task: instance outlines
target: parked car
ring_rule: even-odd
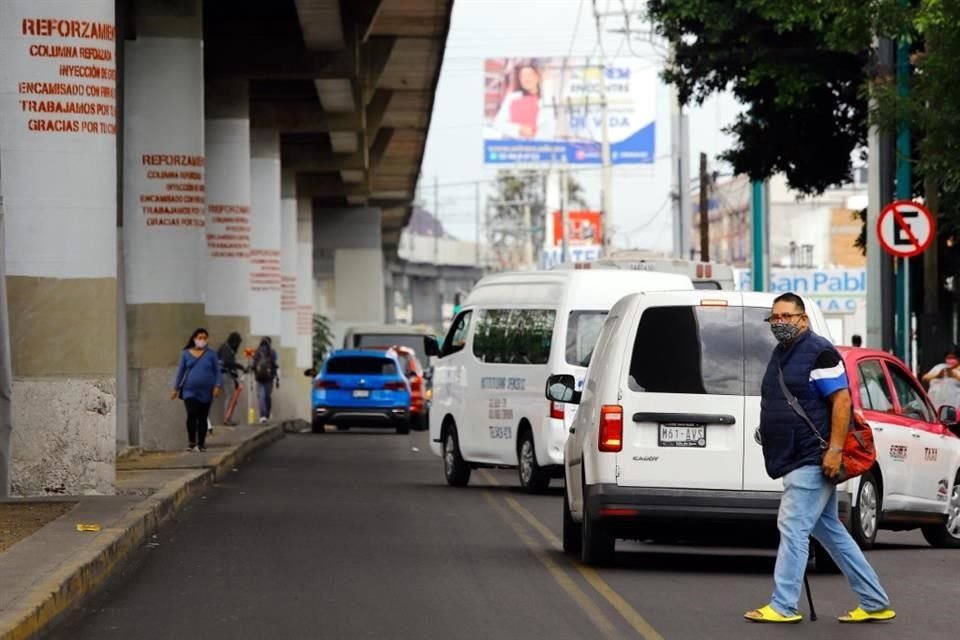
[[[774,294],[697,290],[632,294],[620,300],[606,316],[582,387],[570,374],[551,375],[546,382],[547,399],[578,405],[565,447],[564,468],[566,483],[563,505],[563,549],[580,555],[585,564],[603,563],[612,557],[617,538],[670,540],[710,530],[713,525],[775,529],[783,482],[768,477],[755,431],[760,421],[760,384],[776,342],[765,320],[773,303]],[[831,334],[816,302],[804,300],[812,330],[828,338]],[[850,495],[843,486],[839,498],[842,517],[849,513]]]
[[[901,360],[885,352],[858,348],[841,347],[840,351],[845,363],[855,410],[860,411],[873,431],[878,456],[875,469],[852,482],[853,507],[850,525],[852,534],[863,549],[873,546],[879,529],[903,530],[920,528],[926,540],[933,546],[960,548],[960,434],[956,408],[947,406],[935,408],[917,380]]]
[[[411,425],[414,429],[423,430],[427,428],[428,422],[429,402],[427,396],[427,388],[423,370],[414,350],[408,347],[400,346],[393,346],[389,350],[395,353],[400,363],[403,374],[407,377],[411,391],[411,402],[410,406],[411,418]]]
[[[625,295],[639,291],[694,290],[690,278],[681,275],[609,269],[605,270],[558,270],[500,274],[484,277],[468,296],[450,328],[435,364],[434,397],[430,415],[431,450],[442,458],[445,477],[450,486],[466,486],[472,469],[484,466],[517,466],[520,486],[531,493],[544,490],[553,478],[562,477],[563,447],[575,408],[544,401],[543,384],[550,373],[566,372],[582,380],[599,331],[610,308]]]
[[[313,433],[323,433],[325,424],[332,424],[341,429],[348,429],[353,426],[376,427],[390,427],[403,434],[409,433],[411,396],[410,386],[397,355],[389,352],[366,350],[338,350],[331,354],[314,380],[312,395],[313,419]]]

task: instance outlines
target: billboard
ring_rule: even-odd
[[[612,164],[645,164],[654,162],[657,76],[654,66],[637,59],[613,59],[603,68],[585,58],[498,58],[485,60],[484,127],[484,161],[489,164],[530,164],[566,162],[570,164],[601,164],[603,123],[601,97],[603,87],[607,97],[607,126]]]
[[[580,210],[568,212],[568,226],[566,232],[568,240],[568,260],[575,262],[592,262],[601,258],[603,250],[602,229],[602,213],[598,211]],[[554,211],[547,219],[547,234],[545,238],[545,244],[540,263],[541,268],[549,269],[563,262],[562,248],[564,232],[561,211]]]

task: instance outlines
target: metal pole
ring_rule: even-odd
[[[709,218],[709,207],[708,192],[710,179],[707,172],[707,157],[706,153],[700,152],[700,191],[699,195],[700,227],[700,258],[702,262],[710,262]]]
[[[568,178],[566,157],[564,158],[560,171],[560,191],[561,213],[561,226],[562,250],[561,263],[565,263],[570,259],[569,242],[568,236],[570,227],[569,218],[568,187]]]
[[[608,103],[606,89],[606,66],[601,64],[600,96],[601,100],[602,134],[602,197],[601,238],[604,256],[606,252],[606,248],[610,245],[609,231],[611,227],[610,222],[612,218],[612,171],[608,125]]]
[[[436,264],[439,260],[439,243],[440,227],[439,204],[439,187],[438,178],[435,174],[434,179],[434,209],[433,213],[434,223],[433,227],[434,243],[434,263]]]
[[[480,185],[478,181],[475,185],[475,240],[476,244],[475,249],[475,261],[478,268],[481,266],[481,257],[480,253],[481,241],[481,215],[480,192]]]
[[[905,258],[898,261],[896,284],[897,306],[897,321],[896,353],[906,363],[910,363],[911,341],[909,259]],[[898,125],[896,147],[897,168],[896,173],[896,191],[897,199],[908,200],[912,199],[912,172],[910,164],[911,148],[911,133],[907,121],[901,121]],[[896,78],[898,94],[905,98],[909,93],[910,64],[909,59],[909,45],[904,39],[898,43],[896,55]]]
[[[13,430],[11,349],[9,332],[6,284],[5,253],[5,220],[2,195],[0,195],[0,498],[10,497],[10,468],[12,464],[12,434]]]
[[[523,204],[523,211],[524,242],[523,261],[525,269],[533,269],[534,265],[533,254],[534,256],[533,241],[533,234],[531,214],[531,208],[529,204]]]
[[[767,285],[767,206],[764,181],[752,181],[752,268],[751,273],[753,291],[766,291]]]

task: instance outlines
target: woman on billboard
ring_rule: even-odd
[[[553,107],[544,99],[543,92],[542,74],[534,60],[518,62],[513,69],[513,90],[505,96],[494,121],[494,126],[505,138],[552,140],[554,135]]]

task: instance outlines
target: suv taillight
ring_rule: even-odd
[[[316,389],[332,389],[339,388],[339,384],[335,381],[329,380],[318,380],[315,384]]]
[[[555,419],[564,419],[565,415],[564,407],[562,403],[551,401],[550,404],[550,410],[549,414],[550,418]]]
[[[393,381],[384,383],[384,390],[399,391],[406,390],[407,386],[404,382],[400,381]]]
[[[623,408],[619,405],[602,405],[601,412],[599,430],[599,438],[598,447],[600,452],[621,452],[623,445]]]

